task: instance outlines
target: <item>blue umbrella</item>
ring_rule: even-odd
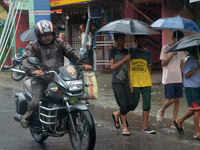
[[[163,18],[161,18],[156,21],[152,24],[150,25],[154,28],[158,30],[163,30],[174,31],[178,30],[184,32],[196,33],[200,32],[200,30],[198,26],[197,26],[195,22],[189,19],[183,18],[179,16],[175,17]]]

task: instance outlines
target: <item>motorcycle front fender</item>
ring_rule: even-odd
[[[68,109],[70,113],[71,112],[75,110],[80,110],[85,111],[83,110],[88,110],[88,108],[85,104],[81,103],[74,103],[76,104],[68,105]]]

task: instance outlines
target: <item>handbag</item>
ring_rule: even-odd
[[[88,97],[88,99],[90,99],[97,100],[98,98],[98,88],[97,81],[95,75],[95,73],[93,72],[83,72],[84,77],[86,85],[86,87],[84,87],[84,91],[87,93]]]

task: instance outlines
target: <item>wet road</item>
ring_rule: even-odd
[[[130,112],[127,116],[130,125],[129,130],[131,133],[131,137],[125,137],[121,135],[121,129],[118,130],[114,127],[112,118],[111,117],[112,112],[118,108],[114,99],[110,83],[111,78],[110,74],[99,74],[97,77],[99,88],[99,99],[96,101],[91,101],[90,110],[93,116],[95,122],[97,139],[96,142],[95,150],[133,150],[131,149],[140,150],[161,150],[159,149],[175,150],[179,149],[182,150],[186,150],[190,149],[195,150],[200,150],[200,142],[192,140],[191,138],[193,135],[193,118],[191,118],[185,122],[184,126],[185,128],[185,135],[181,136],[177,133],[175,129],[171,128],[171,122],[173,106],[169,107],[166,111],[164,125],[157,125],[156,120],[156,112],[162,105],[165,100],[163,98],[163,87],[160,83],[161,79],[160,73],[156,73],[151,77],[153,78],[152,97],[152,107],[149,119],[149,126],[157,130],[157,134],[151,135],[141,132],[140,130],[142,122],[141,109],[142,102],[140,102],[138,108],[134,112]],[[28,129],[24,129],[20,127],[20,124],[14,121],[13,117],[15,113],[15,106],[13,98],[14,94],[22,91],[22,82],[16,82],[12,80],[9,76],[5,76],[1,74],[0,77],[0,115],[1,113],[0,122],[0,150],[56,150],[70,150],[72,149],[68,135],[68,134],[62,137],[57,138],[53,137],[49,137],[44,143],[40,144],[36,143],[33,139]],[[180,104],[179,115],[177,116],[182,117],[187,111],[187,105],[184,97]]]

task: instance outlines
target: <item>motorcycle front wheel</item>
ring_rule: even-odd
[[[72,145],[75,150],[93,150],[95,145],[96,139],[96,134],[94,122],[90,112],[88,110],[86,111],[74,111],[70,114],[72,114],[73,121],[75,126],[75,132],[74,134],[72,126],[70,123],[69,128],[69,132],[70,140]]]
[[[43,132],[36,131],[34,128],[30,127],[30,131],[33,138],[36,142],[41,142],[45,141],[48,137],[48,135],[45,135],[41,133]]]
[[[16,81],[20,81],[21,80],[25,77],[25,73],[21,73],[15,72],[11,70],[11,78]],[[20,65],[22,64],[18,63],[16,64],[11,68],[15,69],[20,70]]]

